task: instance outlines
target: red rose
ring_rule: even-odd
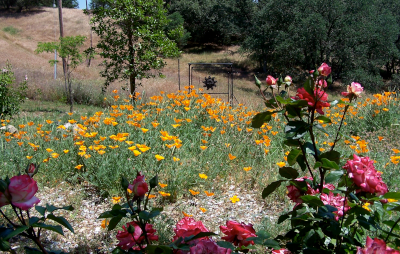
[[[118,231],[116,237],[119,241],[120,242],[116,245],[118,246],[125,250],[127,250],[133,247],[133,249],[139,249],[139,247],[134,245],[141,244],[145,239],[145,237],[142,230],[138,224],[134,221],[132,221],[123,226],[123,231]],[[147,233],[147,238],[151,241],[156,241],[158,240],[158,236],[154,235],[156,231],[151,224],[146,224],[145,228]],[[128,229],[130,225],[134,227],[134,233],[130,233],[129,234]]]
[[[10,183],[8,187],[8,192],[4,193],[0,198],[0,207],[4,202],[7,196],[9,195],[11,199],[11,204],[23,210],[27,210],[32,207],[41,201],[38,198],[34,196],[38,189],[36,181],[32,179],[29,175],[18,175],[20,176],[15,176],[10,179]],[[5,203],[8,204],[10,203]]]
[[[328,97],[327,93],[324,91],[318,88],[314,90],[314,95],[310,95],[303,87],[297,90],[297,95],[292,99],[298,99],[305,100],[307,101],[310,108],[315,107],[316,111],[321,114],[323,115],[324,113],[322,110],[323,107],[329,107],[330,105],[327,101]]]
[[[376,170],[373,164],[373,160],[369,159],[369,157],[360,157],[355,154],[353,156],[353,160],[348,160],[343,168],[347,170],[349,177],[353,180],[355,184],[361,188],[361,191],[371,193],[375,193],[379,195],[384,195],[388,190],[387,186],[382,180],[381,173]]]
[[[389,247],[387,247],[385,241],[377,238],[376,237],[373,241],[368,235],[366,241],[366,246],[362,249],[361,247],[357,247],[357,254],[372,254],[376,253],[395,254],[400,254],[400,252],[392,249]]]
[[[190,254],[229,254],[233,251],[230,249],[224,248],[217,245],[214,241],[208,239],[204,239],[200,241],[196,244],[197,245],[191,247],[190,250]]]
[[[318,69],[319,74],[326,77],[327,76],[331,73],[331,67],[330,67],[325,63],[323,63]]]
[[[250,237],[257,237],[257,236],[253,227],[251,223],[247,225],[243,223],[239,223],[235,221],[227,221],[226,224],[228,226],[220,226],[220,231],[227,235],[227,236],[221,238],[223,239],[234,244],[236,246],[247,246],[251,244],[254,244],[254,241],[247,241],[246,239]]]
[[[273,77],[269,75],[268,74],[266,81],[267,85],[273,87],[271,88],[275,88],[276,86],[276,79]]]
[[[180,237],[184,238],[190,236],[196,235],[201,232],[209,232],[209,230],[205,227],[201,221],[196,221],[192,218],[188,217],[184,217],[181,221],[178,222],[175,229],[174,228],[175,235],[173,239],[174,241],[178,239]],[[206,237],[202,238],[198,238],[201,239],[209,239]]]
[[[141,200],[148,191],[148,186],[144,179],[146,177],[139,172],[138,173],[136,178],[133,182],[133,183],[128,186],[128,189],[133,192],[134,197],[133,199],[135,200],[140,198]]]

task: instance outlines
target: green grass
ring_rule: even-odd
[[[15,35],[19,33],[20,31],[20,30],[12,26],[8,26],[6,27],[5,27],[2,29],[3,31],[8,33],[12,35]]]

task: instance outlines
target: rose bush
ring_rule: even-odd
[[[254,243],[255,242],[251,240],[247,240],[247,238],[253,237],[257,236],[252,224],[247,225],[243,223],[238,223],[238,222],[230,220],[226,222],[226,226],[220,226],[220,228],[221,232],[228,235],[221,238],[225,240],[232,243],[236,246],[247,246]]]
[[[137,223],[137,222],[133,221],[128,223],[122,227],[122,231],[119,230],[116,236],[116,237],[119,241],[120,242],[116,245],[118,246],[125,250],[127,250],[131,248],[134,250],[138,250],[142,249],[139,247],[144,241],[146,237],[149,241],[158,241],[158,237],[154,234],[156,231],[151,224],[146,224],[145,226],[146,236],[145,236],[143,231]],[[131,228],[133,232],[129,232]],[[145,244],[141,247],[145,247],[146,245]]]

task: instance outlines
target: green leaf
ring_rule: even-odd
[[[272,112],[266,111],[267,112],[258,113],[257,116],[256,114],[252,120],[252,125],[250,125],[254,128],[260,128],[263,124],[264,122],[268,122],[272,119],[271,115],[276,112]]]
[[[311,142],[306,142],[304,145],[306,153],[308,154],[315,155],[316,153],[317,152],[317,156],[319,153],[319,151],[316,151],[315,151],[314,146]]]
[[[23,232],[29,228],[28,226],[19,226],[5,237],[4,236],[4,240],[8,240],[13,237]]]
[[[325,116],[321,116],[323,115],[316,117],[315,120],[322,121],[324,123],[331,123],[331,119]]]
[[[326,134],[329,136],[331,136],[331,134],[325,130],[326,129],[319,124],[314,124],[313,126],[317,129]]]
[[[305,160],[306,160],[304,155],[299,155],[301,156],[298,156],[297,160],[296,160],[302,170],[305,171],[307,168],[307,164],[306,166]]]
[[[44,216],[45,214],[46,208],[41,206],[35,206],[36,211],[39,212],[40,215]]]
[[[70,224],[65,218],[60,216],[59,217],[57,216],[52,215],[54,214],[50,214],[46,217],[49,219],[57,222],[65,227],[73,233],[74,233],[74,230]]]
[[[153,208],[150,213],[149,215],[149,219],[153,218],[159,215],[163,210],[162,206],[161,208]]]
[[[284,214],[280,216],[277,223],[279,224],[283,222],[289,218],[290,218],[289,214]]]
[[[149,215],[151,214],[147,211],[141,211],[139,214],[139,218],[144,219],[142,220],[148,221],[149,219]]]
[[[256,75],[254,75],[255,79],[255,85],[259,88],[261,88],[261,83],[259,79],[258,79]]]
[[[309,130],[309,126],[306,122],[302,121],[289,121],[285,127],[285,129],[286,137],[292,139],[299,139],[303,137],[308,131]]]
[[[298,177],[299,175],[299,174],[296,169],[295,169],[291,167],[283,167],[279,169],[279,174],[283,177],[289,179],[294,179]]]
[[[63,231],[61,226],[57,225],[50,225],[42,223],[36,223],[30,226],[35,227],[37,227],[42,228],[53,231],[59,234],[64,235]]]
[[[37,223],[40,219],[44,219],[44,217],[40,218],[36,217],[33,217],[29,218],[28,226],[29,225],[31,225]]]
[[[3,239],[0,239],[0,250],[2,251],[6,251],[10,250],[11,247],[9,242]]]
[[[311,95],[314,95],[313,88],[313,84],[311,78],[308,78],[305,82],[303,86],[304,88],[307,92],[308,93]]]
[[[115,248],[112,252],[112,254],[125,254],[128,252],[126,252],[122,249],[119,247]]]
[[[262,198],[264,199],[268,196],[274,191],[281,185],[282,180],[277,181],[273,182],[270,184],[265,188],[264,189],[262,193]]]
[[[303,201],[303,202],[313,206],[319,206],[317,207],[324,206],[324,204],[320,199],[320,198],[315,196],[309,195],[305,195],[300,197]]]
[[[313,168],[315,169],[318,168],[322,166],[322,163],[318,161],[316,162],[315,163]]]
[[[27,246],[25,246],[24,249],[25,249],[25,253],[28,254],[43,254],[43,252],[38,249],[29,247]]]
[[[149,181],[150,187],[150,188],[154,188],[158,186],[158,177],[157,175],[155,176]]]
[[[298,147],[299,145],[299,140],[290,139],[286,139],[283,143],[288,146],[293,146]]]
[[[282,104],[287,104],[291,102],[292,101],[289,97],[289,99],[284,99],[280,96],[278,95],[274,98],[276,98],[276,100]]]
[[[289,114],[287,116],[290,118],[300,117],[301,115],[301,108],[296,107],[289,104],[287,104],[285,108],[287,113]]]
[[[56,207],[52,205],[46,204],[46,208],[49,213],[51,213],[56,210],[67,210],[72,211],[75,209],[71,206],[57,207]]]
[[[223,248],[234,250],[235,248],[232,243],[224,241],[217,241],[217,243],[216,241],[217,245]]]
[[[267,239],[263,244],[264,246],[275,249],[277,250],[281,248],[278,242],[272,239]]]
[[[118,215],[120,216],[113,217],[110,221],[108,227],[108,231],[110,231],[114,229],[116,227],[123,217],[122,215]]]
[[[293,106],[300,108],[308,106],[308,102],[305,100],[292,100],[286,107],[288,106],[288,105]]]
[[[294,165],[295,164],[297,159],[299,155],[302,155],[302,151],[299,149],[292,149],[288,155],[287,158],[287,160],[290,166]]]
[[[332,150],[334,151],[329,151],[321,154],[319,157],[320,159],[325,158],[329,160],[334,162],[339,165],[340,163],[340,153],[336,151]]]
[[[389,199],[400,200],[400,192],[388,192],[382,196],[384,197],[382,198]]]
[[[150,254],[172,254],[173,252],[171,248],[167,246],[159,245],[150,245],[145,248],[145,253]]]
[[[325,183],[331,183],[336,181],[342,177],[344,173],[344,171],[340,170],[336,170],[338,171],[331,171],[326,175],[325,179]]]
[[[197,234],[192,236],[186,237],[184,238],[184,242],[186,243],[190,241],[204,237],[213,236],[218,235],[212,232],[201,232]]]
[[[123,189],[124,194],[127,190],[129,185],[129,184],[128,180],[123,175],[121,178],[121,185]]]
[[[333,169],[338,170],[339,168],[339,166],[333,161],[331,161],[325,158],[323,158],[321,159],[322,163],[322,167],[328,169]]]

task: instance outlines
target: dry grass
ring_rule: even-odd
[[[12,64],[18,81],[23,79],[26,74],[29,78],[29,95],[30,99],[49,100],[63,100],[59,97],[63,90],[62,67],[58,63],[57,75],[58,79],[54,80],[54,68],[47,62],[54,58],[54,54],[35,54],[35,50],[39,41],[56,41],[59,35],[58,18],[57,8],[43,8],[28,12],[18,13],[0,12],[0,56],[0,66],[4,66],[7,60]],[[254,67],[247,57],[238,53],[239,46],[227,47],[218,47],[211,45],[193,47],[184,51],[180,58],[180,79],[181,89],[188,84],[188,63],[196,63],[203,62],[207,63],[226,62],[232,62],[234,67],[234,89],[235,103],[241,103],[252,106],[262,104],[262,100],[258,95],[254,85],[253,72],[249,71]],[[179,90],[178,59],[166,59],[167,66],[162,71],[166,78],[158,78],[142,80],[142,86],[138,88],[138,92],[145,92],[147,96],[158,95],[160,91],[175,92]],[[82,10],[63,8],[64,30],[65,35],[81,35],[90,36],[89,18],[83,14]],[[202,87],[202,82],[206,76],[215,77],[218,82],[217,87],[213,92],[227,92],[227,70],[212,66],[214,67],[203,70],[195,69],[193,73],[193,84],[197,88]],[[101,86],[103,79],[99,76],[101,58],[97,57],[88,68],[86,64],[80,65],[73,74],[74,79],[83,80],[85,84],[91,84],[90,91],[94,87]],[[117,82],[110,86],[110,90],[119,89],[123,86],[128,87],[126,82]],[[13,27],[19,31],[13,35],[2,30],[6,27]],[[214,95],[226,99],[228,95]],[[266,74],[260,74],[259,79],[265,78]],[[89,40],[86,41],[85,48],[89,46]],[[93,36],[94,45],[98,39]]]

